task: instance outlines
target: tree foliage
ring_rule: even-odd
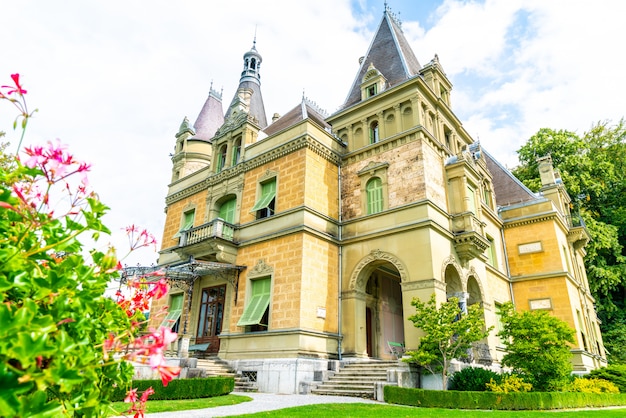
[[[613,362],[626,362],[626,346],[621,338],[613,339],[626,334],[625,298],[626,294],[626,192],[626,123],[623,119],[614,125],[606,121],[597,123],[581,137],[569,131],[557,131],[545,128],[538,131],[518,151],[520,165],[512,173],[532,190],[538,191],[541,185],[538,174],[536,158],[550,154],[572,199],[572,210],[574,214],[580,214],[586,225],[592,240],[586,247],[585,265],[591,291],[595,299],[609,360]]]
[[[541,391],[549,391],[561,389],[567,382],[572,370],[570,347],[567,343],[574,343],[574,331],[563,321],[543,310],[516,312],[512,303],[508,302],[502,305],[500,312],[503,327],[499,334],[507,352],[502,360],[502,364],[513,369],[514,373],[518,374],[531,384],[534,390]]]
[[[416,309],[416,313],[408,318],[415,326],[424,332],[417,350],[406,352],[411,357],[405,361],[416,363],[432,373],[442,373],[443,383],[443,389],[447,390],[448,369],[453,359],[466,359],[471,351],[473,343],[479,341],[487,336],[493,327],[485,330],[482,308],[477,304],[471,305],[466,313],[461,312],[457,298],[451,298],[446,302],[437,307],[436,297],[434,293],[428,302],[424,302],[414,297],[411,303]]]

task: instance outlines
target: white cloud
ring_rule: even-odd
[[[262,55],[262,89],[268,118],[275,112],[283,114],[299,103],[302,92],[330,112],[342,104],[358,69],[358,60],[366,51],[382,13],[382,2],[338,0],[298,1],[249,1],[209,2],[197,0],[110,1],[52,0],[43,2],[4,2],[0,37],[5,40],[0,61],[0,83],[7,84],[10,73],[21,72],[30,105],[41,109],[28,127],[27,142],[38,143],[58,137],[79,157],[94,164],[91,180],[103,201],[113,207],[107,223],[115,232],[131,222],[148,227],[160,240],[164,219],[164,200],[171,174],[169,154],[173,149],[175,134],[184,116],[194,121],[211,87],[222,91],[225,109],[238,86],[243,54],[250,48],[256,31],[258,52]],[[622,60],[619,42],[626,38],[626,28],[619,19],[626,14],[626,3],[610,1],[563,1],[487,0],[483,2],[445,0],[433,16],[414,16],[413,2],[388,2],[404,21],[403,28],[420,62],[427,63],[436,52],[455,88],[452,94],[453,109],[469,132],[507,165],[514,165],[515,150],[539,128],[548,127],[584,132],[596,120],[622,118],[626,84],[621,82]],[[13,113],[8,106],[0,106],[0,126],[16,144],[15,135],[10,129]],[[144,264],[156,261],[156,254],[138,257]],[[113,244],[123,249],[124,240],[116,237]]]

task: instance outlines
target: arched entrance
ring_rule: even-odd
[[[351,290],[344,293],[344,335],[346,344],[344,353],[348,356],[388,359],[396,358],[389,349],[388,342],[395,342],[404,343],[404,321],[402,295],[403,267],[394,257],[377,250],[360,262],[349,285]]]

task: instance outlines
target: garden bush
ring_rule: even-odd
[[[589,374],[585,375],[585,378],[595,378],[607,380],[615,384],[619,389],[621,393],[626,393],[626,365],[622,364],[616,365],[609,365],[609,366],[593,370]]]
[[[528,392],[532,390],[532,384],[524,381],[523,377],[513,374],[507,374],[500,377],[499,382],[493,379],[489,382],[486,385],[487,390],[497,393],[505,393],[524,392]]]
[[[558,392],[521,392],[507,393],[429,390],[410,388],[404,388],[396,386],[384,386],[384,400],[391,404],[438,408],[461,409],[521,410],[541,410],[615,406],[626,406],[626,394]]]
[[[499,383],[500,379],[499,374],[491,370],[478,367],[466,367],[452,375],[449,390],[466,391],[486,391],[487,389],[486,384],[493,380]]]
[[[604,379],[594,378],[575,378],[565,387],[565,391],[570,392],[597,393],[620,393],[619,388],[613,383],[609,381]]]
[[[206,378],[178,379],[171,380],[167,386],[163,386],[161,380],[136,380],[132,382],[132,386],[140,392],[152,387],[154,392],[150,397],[151,400],[166,400],[189,399],[203,398],[226,395],[234,390],[234,378],[230,377],[216,376]],[[123,401],[126,395],[126,391],[119,389],[112,396],[112,401]]]

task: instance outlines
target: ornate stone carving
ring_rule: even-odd
[[[252,268],[248,274],[248,277],[261,276],[265,276],[270,275],[274,272],[273,267],[272,267],[266,264],[264,259],[259,259],[256,265]]]
[[[349,289],[353,290],[358,289],[364,289],[366,283],[369,278],[367,274],[363,274],[364,270],[367,270],[367,266],[376,261],[386,261],[392,264],[398,271],[400,275],[402,283],[409,280],[409,276],[408,271],[400,260],[392,254],[382,251],[379,249],[374,249],[357,264],[354,270],[349,283]]]

